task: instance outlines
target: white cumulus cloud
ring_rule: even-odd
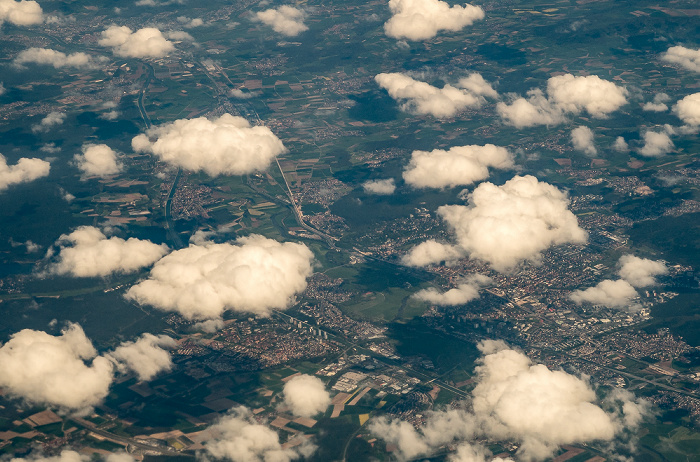
[[[229,460],[233,462],[287,462],[297,459],[309,457],[315,449],[306,439],[300,445],[284,448],[280,442],[278,434],[267,426],[257,423],[248,409],[242,406],[234,409],[217,423],[207,429],[208,436],[204,442],[204,451],[210,456],[219,460]]]
[[[31,404],[56,406],[64,410],[83,412],[101,403],[108,393],[115,374],[115,364],[121,371],[134,370],[144,379],[170,367],[169,355],[158,346],[166,344],[167,337],[159,337],[157,342],[147,341],[149,333],[135,343],[122,344],[128,353],[99,355],[79,324],[69,324],[58,337],[45,332],[26,329],[12,335],[9,341],[0,347],[0,386],[13,397],[20,398]],[[140,351],[135,355],[135,344]],[[135,364],[134,359],[145,362]],[[163,353],[169,357],[165,360]]]
[[[77,410],[92,407],[100,403],[107,394],[113,378],[113,366],[109,359],[99,356],[79,325],[73,323],[57,337],[43,332],[26,329],[12,335],[9,341],[0,348],[0,386],[13,396],[22,398],[31,403],[55,405],[64,408]]]
[[[564,122],[568,113],[578,114],[584,111],[596,118],[603,118],[626,104],[628,92],[624,87],[620,87],[612,82],[604,80],[595,75],[585,76],[575,76],[571,74],[565,74],[552,77],[547,81],[547,96],[539,89],[529,90],[527,99],[520,97],[510,103],[500,102],[497,106],[497,111],[505,123],[521,128],[537,125],[552,125]]]
[[[700,49],[695,50],[681,46],[672,46],[662,56],[662,60],[671,63],[677,64],[689,70],[700,73]]]
[[[480,184],[467,198],[469,206],[456,205],[442,206],[437,211],[447,224],[459,248],[467,255],[488,262],[496,271],[508,271],[524,260],[537,261],[542,251],[552,246],[567,243],[584,243],[587,239],[587,233],[579,227],[576,217],[568,208],[569,200],[566,194],[555,187],[532,176],[514,176],[501,187],[488,182]]]
[[[665,93],[659,93],[654,96],[653,101],[645,103],[643,106],[643,110],[647,111],[656,112],[663,112],[668,110],[668,106],[664,103],[670,101],[670,96]]]
[[[4,191],[11,185],[29,182],[42,177],[48,176],[50,169],[50,163],[46,161],[36,158],[20,158],[15,165],[8,165],[6,158],[0,153],[0,192]]]
[[[306,288],[306,280],[312,273],[313,253],[305,245],[296,243],[282,243],[257,235],[237,239],[236,244],[203,243],[175,251],[158,261],[151,270],[149,278],[130,288],[126,295],[129,299],[167,311],[174,311],[189,319],[203,320],[220,318],[225,310],[229,310],[267,315],[271,309],[286,309],[295,295]]]
[[[102,38],[98,41],[99,45],[112,48],[112,52],[117,56],[121,57],[144,58],[160,58],[165,56],[175,50],[174,45],[164,37],[160,30],[152,27],[139,29],[135,32],[126,26],[122,26],[112,25],[102,32]]]
[[[393,16],[385,23],[384,28],[387,36],[398,39],[406,39],[415,41],[431,39],[441,31],[458,31],[484,18],[485,14],[481,7],[468,4],[451,6],[446,2],[438,0],[389,0],[389,7]]]
[[[150,152],[169,164],[193,171],[203,171],[211,176],[244,174],[266,169],[276,155],[283,153],[286,149],[280,140],[266,126],[257,126],[251,127],[248,121],[241,117],[225,114],[212,120],[203,117],[192,119],[181,119],[149,129],[146,133],[133,137],[132,146],[136,152]]]
[[[84,144],[82,147],[82,154],[76,154],[74,157],[78,167],[86,176],[106,177],[120,173],[123,169],[123,165],[118,160],[117,153],[105,144]]]
[[[570,299],[578,304],[589,303],[596,305],[602,305],[611,308],[619,308],[630,307],[633,303],[634,299],[638,298],[638,293],[630,283],[622,279],[618,280],[603,280],[595,286],[582,290],[576,290],[570,294]]]
[[[57,69],[66,67],[82,69],[93,69],[99,66],[99,63],[104,61],[104,58],[97,58],[82,52],[78,52],[67,54],[56,50],[45,48],[38,48],[34,47],[21,51],[12,62],[19,67],[28,64],[35,64],[50,65]]]
[[[592,156],[597,154],[597,149],[594,142],[594,136],[592,130],[585,126],[579,126],[571,131],[571,138],[572,144],[575,149],[588,155]]]
[[[646,157],[657,157],[662,156],[671,152],[675,149],[675,146],[669,135],[667,130],[659,132],[648,130],[643,135],[644,144],[638,151],[639,154]]]
[[[457,286],[445,292],[440,292],[434,288],[430,288],[419,291],[413,295],[413,297],[436,305],[445,306],[450,306],[461,305],[478,298],[481,287],[490,283],[491,279],[485,275],[475,274],[465,278],[457,283]]]
[[[305,417],[311,417],[324,411],[330,405],[331,401],[330,395],[326,389],[324,384],[319,378],[309,375],[303,374],[294,377],[287,382],[283,388],[284,402],[289,408],[294,415]]]
[[[37,124],[31,126],[32,133],[44,133],[50,131],[50,129],[56,126],[61,125],[64,123],[66,117],[65,113],[53,111],[48,114]]]
[[[168,252],[168,248],[165,244],[158,245],[146,240],[140,240],[135,238],[123,239],[115,236],[108,238],[100,229],[90,226],[81,226],[69,234],[60,236],[57,242],[60,250],[50,263],[47,272],[54,274],[69,275],[75,277],[103,277],[115,273],[132,273],[152,264]]]
[[[135,341],[123,343],[107,356],[116,361],[120,369],[134,371],[138,376],[139,380],[146,381],[150,380],[161,372],[171,370],[173,365],[170,353],[165,349],[172,349],[177,346],[177,342],[173,339],[167,336],[163,335],[158,336],[146,333]]]
[[[618,271],[620,277],[635,287],[644,287],[651,286],[656,284],[655,276],[668,274],[669,270],[663,261],[656,261],[649,259],[641,258],[630,254],[626,254],[621,257],[618,263],[620,267]]]
[[[37,1],[29,0],[0,0],[0,27],[4,21],[16,25],[25,26],[41,24],[44,20],[42,9]]]
[[[452,264],[465,256],[465,252],[457,246],[438,242],[431,239],[414,246],[407,254],[402,257],[401,261],[403,265],[418,267],[444,262],[448,265]]]
[[[687,96],[677,102],[672,111],[686,124],[692,126],[700,126],[700,92],[698,92]]]
[[[428,413],[425,425],[416,430],[411,424],[401,421],[391,421],[384,417],[371,421],[369,428],[372,433],[397,446],[399,458],[412,459],[433,454],[436,449],[449,443],[459,443],[457,450],[448,457],[453,462],[484,462],[488,453],[481,447],[472,445],[468,440],[479,438],[488,441],[513,441],[519,443],[518,460],[541,461],[552,457],[561,445],[610,441],[627,430],[633,431],[648,412],[647,402],[636,400],[631,393],[612,392],[604,409],[587,379],[577,377],[560,370],[550,370],[544,365],[534,364],[521,352],[508,348],[504,342],[487,340],[478,344],[482,355],[476,370],[476,385],[469,400],[472,411],[453,409]]]
[[[388,195],[393,194],[396,188],[395,184],[394,179],[383,179],[379,180],[370,180],[363,183],[363,187],[365,191],[370,194],[383,195]]]
[[[508,169],[514,166],[512,153],[503,147],[488,144],[483,146],[472,145],[452,147],[448,151],[437,149],[430,152],[422,151],[414,151],[409,165],[404,169],[403,176],[406,183],[417,188],[437,188],[454,187],[460,185],[468,185],[489,178],[489,167],[500,169]]]
[[[612,146],[615,151],[620,152],[628,152],[629,150],[629,146],[624,137],[620,136],[618,136]]]
[[[283,5],[276,9],[269,9],[261,12],[257,12],[255,16],[256,19],[273,28],[274,31],[287,36],[295,36],[309,29],[304,23],[304,19],[306,15],[304,11],[287,5]]]
[[[480,75],[463,79],[457,84],[466,86],[462,89],[446,83],[441,89],[424,82],[416,80],[406,74],[398,73],[383,73],[375,76],[375,80],[380,87],[385,89],[392,98],[398,101],[402,110],[422,115],[431,115],[437,118],[451,117],[469,107],[479,107],[484,101],[484,96],[492,96],[493,89],[484,81],[485,86],[480,82],[484,80]]]

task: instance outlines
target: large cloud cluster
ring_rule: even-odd
[[[460,185],[468,185],[487,178],[489,174],[488,168],[506,169],[514,167],[512,153],[503,147],[488,144],[483,146],[473,145],[452,147],[448,151],[437,149],[430,152],[422,151],[414,151],[410,162],[403,172],[403,177],[406,183],[416,188],[437,188],[454,187]]]
[[[309,29],[304,23],[305,11],[287,5],[283,5],[276,9],[269,9],[261,12],[257,12],[255,16],[256,19],[273,28],[274,31],[287,36],[295,36]]]
[[[295,295],[306,288],[306,280],[312,273],[313,253],[305,245],[296,243],[282,243],[257,235],[237,239],[236,244],[204,243],[175,251],[158,261],[151,270],[149,278],[130,288],[126,295],[129,299],[167,311],[174,311],[189,319],[203,320],[220,318],[226,309],[267,315],[271,309],[286,309]]]
[[[132,141],[132,148],[138,152],[150,152],[169,164],[193,171],[203,171],[212,176],[245,174],[266,169],[274,157],[286,151],[285,147],[269,128],[262,126],[251,126],[244,118],[226,114],[212,120],[203,117],[192,119],[181,119],[149,129],[146,133],[136,136]]]
[[[569,200],[566,194],[555,187],[532,176],[515,176],[500,187],[488,182],[480,184],[468,197],[468,206],[457,205],[441,206],[437,212],[447,224],[455,238],[457,246],[466,254],[489,263],[496,271],[508,271],[522,261],[527,260],[537,261],[542,251],[552,246],[567,243],[584,243],[587,239],[587,233],[579,227],[577,219],[568,208]]]
[[[523,460],[538,461],[551,457],[560,445],[612,440],[624,431],[636,427],[647,411],[646,403],[635,400],[631,394],[623,392],[612,393],[608,411],[604,410],[588,381],[560,370],[552,371],[543,365],[533,364],[527,356],[520,352],[509,348],[501,341],[484,341],[478,346],[483,355],[477,368],[476,386],[471,395],[472,412],[453,409],[430,414],[425,425],[417,431],[409,423],[377,419],[370,424],[370,431],[396,445],[401,457],[407,459],[429,455],[439,447],[452,442],[462,442],[451,460],[484,461],[485,450],[464,441],[477,437],[492,441],[519,441],[518,457]]]
[[[8,165],[5,157],[0,153],[0,192],[4,191],[11,185],[29,182],[48,175],[50,170],[50,163],[36,158],[20,158],[15,165]]]
[[[440,292],[434,288],[430,288],[419,291],[413,295],[413,297],[436,305],[445,306],[450,306],[461,305],[478,298],[481,287],[488,284],[492,281],[489,277],[479,274],[473,274],[457,282],[457,286],[445,292]]]
[[[695,50],[680,46],[672,46],[662,55],[662,59],[667,62],[677,64],[689,70],[700,73],[700,49]]]
[[[26,64],[33,64],[50,65],[57,69],[66,67],[70,68],[87,69],[91,69],[96,68],[102,59],[96,58],[82,52],[78,52],[67,54],[56,50],[45,48],[38,48],[34,47],[21,51],[16,57],[13,62],[16,66],[22,66]]]
[[[375,80],[379,86],[385,89],[391,97],[399,102],[402,110],[422,115],[431,115],[437,118],[451,117],[469,107],[478,107],[484,102],[484,96],[493,96],[494,90],[480,75],[476,74],[462,80],[455,86],[446,83],[441,89],[424,82],[416,80],[409,76],[401,73],[383,73],[375,76]]]
[[[30,403],[57,406],[63,409],[77,411],[85,410],[100,404],[107,395],[115,373],[115,361],[122,370],[132,370],[135,365],[141,372],[150,364],[149,374],[138,375],[151,377],[162,370],[169,367],[169,355],[159,346],[170,343],[163,338],[157,342],[139,340],[135,343],[125,344],[121,353],[114,357],[109,354],[97,356],[97,352],[79,325],[71,324],[58,336],[53,336],[45,332],[26,329],[12,335],[9,341],[0,348],[0,386],[13,397],[21,398]],[[137,365],[132,362],[134,345],[139,345],[140,349],[138,358],[142,363]],[[163,359],[163,355],[168,355],[167,365]]]
[[[48,267],[49,273],[82,277],[103,277],[115,273],[132,273],[152,264],[168,252],[168,248],[165,244],[158,245],[146,240],[140,240],[135,238],[123,239],[115,236],[108,238],[100,229],[90,226],[82,226],[67,235],[61,235],[57,242],[60,247],[58,254]]]
[[[617,280],[606,279],[600,282],[595,286],[582,290],[576,290],[570,294],[570,299],[577,304],[589,303],[614,308],[627,308],[636,306],[634,300],[640,296],[634,288],[648,287],[656,284],[656,276],[668,274],[668,269],[663,261],[656,261],[637,257],[627,253],[618,260],[618,275],[622,278]]]
[[[40,24],[44,21],[42,9],[36,1],[30,0],[0,0],[0,26],[4,22],[8,22],[15,25],[26,26]]]
[[[673,108],[674,113],[686,124],[690,126],[700,126],[700,92],[683,97],[685,98],[679,100]]]
[[[33,452],[28,456],[21,458],[14,458],[10,459],[10,462],[89,462],[92,460],[89,454],[82,454],[72,450],[63,450],[60,454],[53,456],[47,456],[40,452]],[[129,454],[122,452],[112,453],[106,455],[100,459],[106,462],[135,462],[135,459]]]
[[[173,43],[167,40],[158,28],[144,28],[140,29],[135,32],[126,26],[122,26],[112,25],[101,33],[102,37],[98,42],[100,45],[112,48],[113,54],[120,57],[141,58],[160,58],[165,56],[175,50]]]
[[[217,423],[208,428],[207,432],[209,436],[204,442],[205,451],[207,455],[219,460],[229,460],[233,462],[285,462],[310,456],[315,448],[305,440],[300,445],[285,448],[280,442],[278,434],[267,426],[257,423],[248,409],[244,407],[239,407],[233,409]]]
[[[596,118],[602,118],[615,111],[627,103],[628,90],[594,75],[586,76],[574,76],[570,74],[565,74],[549,78],[547,85],[547,98],[539,88],[528,91],[528,98],[517,98],[509,104],[504,102],[498,103],[497,111],[505,123],[521,128],[537,125],[552,125],[564,122],[568,113],[578,114],[584,111]]]
[[[311,417],[323,411],[330,405],[331,401],[330,394],[326,391],[324,383],[318,378],[313,376],[303,374],[294,377],[287,381],[283,389],[284,401],[294,415],[305,417]]]
[[[123,165],[118,160],[117,153],[105,144],[84,144],[82,147],[82,154],[76,154],[74,157],[78,167],[86,176],[106,177],[120,173],[123,169]]]
[[[384,25],[385,32],[387,36],[399,39],[406,39],[415,41],[431,39],[441,31],[458,31],[485,17],[484,11],[480,7],[467,4],[463,6],[455,5],[451,7],[448,3],[438,0],[389,0],[389,7],[393,15]]]

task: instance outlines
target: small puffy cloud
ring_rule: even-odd
[[[108,393],[115,374],[114,363],[121,370],[133,370],[143,377],[150,377],[171,366],[169,355],[155,344],[165,345],[167,337],[155,337],[158,341],[149,342],[149,333],[135,343],[121,344],[126,349],[116,356],[112,353],[99,355],[79,324],[69,324],[58,337],[45,332],[26,329],[12,335],[9,341],[0,347],[0,385],[9,395],[22,399],[31,404],[56,406],[64,410],[83,412],[101,403]],[[168,355],[167,361],[163,355]]]
[[[165,33],[165,36],[169,39],[177,41],[183,41],[194,42],[194,37],[190,34],[184,31],[179,31],[175,30],[177,31],[169,31]]]
[[[67,54],[56,50],[44,48],[29,48],[19,53],[13,62],[16,66],[21,67],[26,64],[33,64],[50,65],[57,69],[64,68],[93,69],[99,66],[99,63],[104,61],[104,58],[96,58],[87,54],[82,52],[78,52]]]
[[[152,264],[168,252],[168,248],[165,244],[158,245],[146,240],[140,240],[135,238],[123,239],[115,236],[108,238],[100,229],[90,226],[81,226],[68,235],[61,235],[57,242],[60,250],[48,267],[48,273],[52,274],[69,275],[75,277],[103,277],[116,273],[132,273]]]
[[[686,124],[692,126],[700,126],[700,93],[695,93],[685,97],[677,102],[672,111]]]
[[[437,212],[445,221],[454,237],[458,248],[466,255],[488,262],[496,271],[508,271],[524,260],[537,261],[542,251],[552,246],[567,243],[584,243],[587,239],[587,233],[579,227],[576,217],[568,208],[569,200],[566,194],[555,187],[532,176],[515,176],[500,187],[490,183],[482,183],[467,197],[469,206],[455,205],[441,206]]]
[[[101,33],[102,38],[98,41],[99,45],[112,48],[112,52],[117,56],[121,57],[144,58],[160,58],[165,56],[175,50],[174,45],[164,37],[160,30],[156,28],[143,28],[133,32],[129,27],[112,25]]]
[[[536,125],[554,125],[563,123],[566,119],[562,109],[545,97],[543,92],[539,89],[533,89],[528,92],[528,98],[518,98],[514,100],[509,104],[500,101],[497,105],[497,112],[505,123],[519,128],[528,127]]]
[[[629,150],[629,146],[624,137],[620,136],[618,136],[612,146],[615,151],[620,152],[628,152]]]
[[[476,368],[476,385],[464,407],[472,410],[453,409],[428,413],[425,424],[417,429],[407,422],[380,418],[370,422],[369,431],[396,446],[399,459],[412,459],[431,455],[443,445],[457,443],[457,450],[447,458],[453,462],[484,462],[488,454],[481,446],[472,446],[469,441],[478,438],[491,442],[506,441],[519,443],[518,460],[541,461],[551,458],[562,445],[610,441],[626,431],[634,431],[648,412],[648,403],[636,399],[631,393],[612,392],[604,404],[605,410],[587,379],[577,377],[560,370],[553,371],[540,364],[533,364],[527,356],[520,352],[509,348],[504,342],[487,340],[478,345],[482,355]],[[502,458],[491,460],[505,462]]]
[[[484,18],[485,14],[482,8],[468,4],[463,6],[457,5],[451,7],[448,3],[438,0],[389,0],[389,7],[393,16],[385,23],[384,29],[387,36],[398,39],[406,39],[415,41],[431,39],[441,31],[458,31]]]
[[[644,287],[651,286],[656,284],[655,276],[668,274],[669,270],[663,261],[656,261],[649,259],[640,258],[630,254],[622,256],[618,263],[620,266],[618,273],[620,277],[635,287]]]
[[[262,126],[251,127],[248,121],[241,117],[226,114],[212,120],[203,117],[192,119],[182,119],[151,128],[144,134],[136,136],[132,141],[132,147],[137,152],[149,152],[171,165],[193,171],[203,171],[211,176],[247,174],[267,168],[273,158],[287,149],[268,127]]]
[[[97,353],[79,325],[72,324],[56,337],[41,331],[26,329],[12,335],[9,341],[0,348],[0,386],[12,396],[22,398],[31,404],[47,404],[75,410],[90,408],[100,403],[108,393],[113,377],[113,365],[107,358],[97,356]]]
[[[189,18],[185,16],[179,16],[181,17],[177,17],[177,21],[185,27],[188,28],[192,28],[201,26],[205,23],[204,22],[201,18]]]
[[[4,21],[16,25],[25,26],[41,24],[44,20],[42,9],[37,1],[29,0],[0,0],[0,27]]]
[[[488,144],[483,146],[472,145],[452,147],[448,151],[437,149],[430,152],[422,151],[414,151],[409,165],[404,169],[403,176],[406,183],[417,188],[437,188],[454,187],[460,185],[469,185],[489,177],[489,167],[505,170],[514,166],[512,153],[503,147]]]
[[[405,255],[400,259],[403,265],[416,267],[427,266],[433,264],[437,264],[444,262],[449,265],[465,256],[465,252],[457,246],[441,243],[434,240],[427,240],[414,247]]]
[[[231,89],[229,93],[229,96],[239,99],[249,99],[259,95],[259,93],[255,92],[253,92],[239,88],[235,89]]]
[[[148,304],[165,311],[174,311],[189,319],[203,320],[220,318],[226,309],[268,316],[271,309],[284,309],[288,307],[295,295],[306,288],[306,280],[312,273],[313,253],[305,245],[296,243],[282,243],[257,235],[237,239],[236,244],[203,243],[175,251],[158,261],[151,270],[149,278],[130,288],[125,296],[141,304]]]
[[[469,107],[478,107],[484,102],[484,96],[492,94],[484,86],[479,84],[477,76],[464,79],[466,87],[461,89],[446,83],[441,89],[424,82],[416,80],[409,76],[401,73],[383,73],[375,76],[375,80],[380,87],[386,90],[391,97],[399,102],[400,106],[403,111],[424,115],[431,115],[437,118],[451,117]]]
[[[662,56],[662,60],[671,63],[677,64],[689,70],[700,73],[700,49],[695,50],[680,46],[675,46],[669,48]]]
[[[435,305],[446,306],[450,306],[461,305],[473,300],[479,298],[479,291],[481,287],[490,283],[491,279],[485,275],[475,274],[466,278],[459,282],[456,287],[442,293],[434,288],[424,289],[414,294],[413,297],[430,303]]]
[[[177,347],[177,342],[173,339],[164,335],[157,336],[146,333],[136,341],[123,343],[107,356],[114,359],[120,367],[120,369],[134,371],[138,376],[139,380],[146,381],[150,380],[161,372],[170,370],[173,366],[170,353],[166,349],[171,349]]]
[[[309,29],[303,22],[306,15],[304,11],[287,5],[283,5],[276,9],[269,9],[261,12],[257,12],[255,16],[256,19],[273,28],[274,31],[287,36],[295,36]]]
[[[653,102],[648,102],[643,105],[643,110],[645,111],[658,112],[662,112],[668,110],[668,106],[664,103],[670,101],[670,96],[665,93],[659,93],[654,96]]]
[[[477,73],[472,73],[467,77],[459,79],[457,86],[466,90],[475,95],[493,98],[498,98],[498,94],[494,88],[485,80],[481,74]]]
[[[644,144],[637,152],[641,155],[647,157],[659,157],[671,152],[676,148],[667,131],[657,132],[656,131],[648,130],[643,134]]]
[[[42,119],[39,124],[32,125],[31,129],[33,133],[43,133],[47,132],[52,128],[56,126],[60,125],[64,123],[66,117],[65,113],[58,112],[50,112],[47,116]]]
[[[370,194],[383,195],[389,195],[394,193],[396,186],[393,178],[388,179],[376,180],[370,180],[363,183],[363,187],[365,192]]]
[[[634,299],[638,298],[638,293],[630,283],[621,279],[619,280],[603,280],[595,286],[582,290],[576,290],[570,294],[570,299],[577,304],[590,303],[596,305],[602,305],[611,308],[622,308],[631,306]]]
[[[42,177],[48,176],[50,169],[50,163],[46,161],[36,158],[20,158],[15,165],[8,165],[5,157],[0,153],[0,192],[4,191],[11,185],[29,182]]]
[[[293,460],[310,456],[314,449],[306,440],[298,446],[284,448],[280,443],[278,434],[267,426],[260,424],[255,421],[251,412],[246,407],[239,407],[234,409],[217,423],[206,430],[208,436],[203,442],[206,454],[218,460],[228,460],[234,462],[288,462]]]
[[[86,176],[106,177],[120,173],[123,169],[123,165],[118,160],[117,153],[105,144],[84,144],[82,147],[82,154],[76,154],[74,157],[78,167]]]
[[[331,398],[322,381],[318,378],[313,376],[303,374],[294,377],[287,382],[283,388],[284,402],[293,414],[302,417],[311,417],[325,410],[331,404]]]
[[[537,125],[551,125],[565,122],[567,113],[578,114],[584,111],[596,118],[603,118],[627,103],[628,90],[594,75],[586,76],[575,76],[571,74],[565,74],[552,77],[547,81],[547,98],[540,89],[535,89],[528,92],[528,98],[518,98],[509,104],[502,102],[497,104],[497,111],[505,123],[521,128]]]
[[[0,95],[4,94],[6,92],[6,88],[4,86],[3,82],[0,82]]]
[[[573,147],[577,150],[583,152],[587,155],[593,156],[597,154],[597,149],[594,142],[594,136],[592,130],[585,126],[579,126],[571,131],[571,139]]]

